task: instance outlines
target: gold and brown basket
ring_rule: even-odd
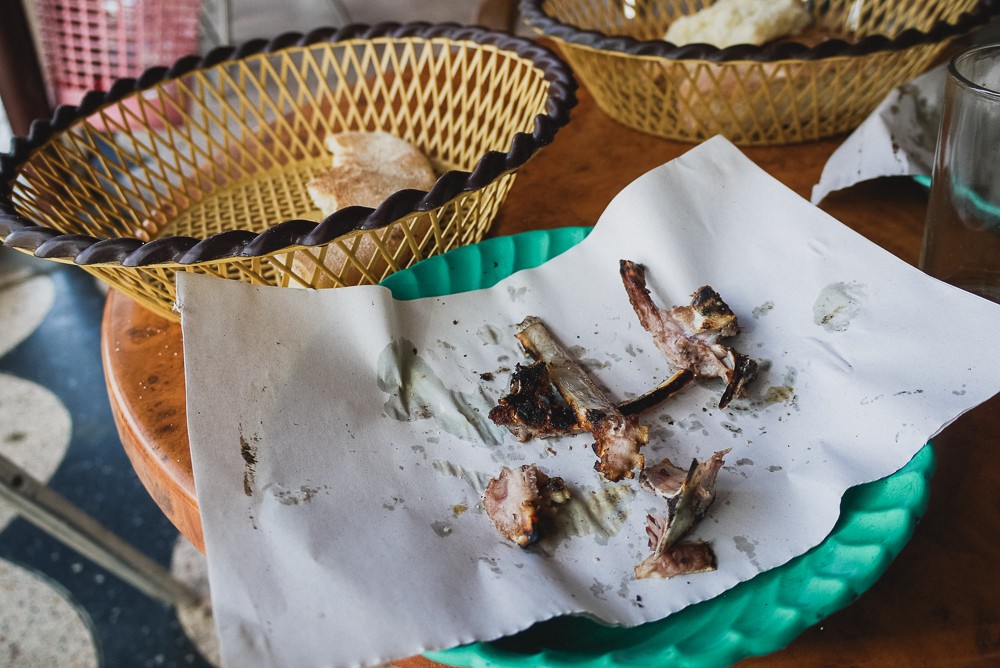
[[[304,35],[292,34],[182,59],[169,68],[152,68],[137,79],[120,79],[106,92],[90,92],[77,107],[58,107],[51,121],[34,123],[28,137],[15,139],[11,153],[0,156],[0,236],[6,245],[44,258],[78,265],[167,318],[175,319],[175,273],[193,271],[259,284],[328,288],[376,281],[425,257],[483,239],[521,166],[567,123],[577,87],[569,69],[554,53],[527,40],[477,28],[414,23],[323,29]],[[306,181],[330,165],[323,137],[344,130],[387,131],[413,143],[429,157],[439,176],[431,191],[401,190],[375,208],[347,207],[322,220],[307,194]]]
[[[713,4],[714,0],[521,0],[521,15],[536,31],[552,39],[604,113],[627,126],[665,138],[695,142],[720,134],[741,145],[787,144],[831,136],[857,127],[893,88],[910,80],[929,66],[953,38],[965,34],[998,13],[997,0],[817,0],[808,3],[815,20],[809,44],[788,39],[762,46],[738,45],[722,49],[705,44],[677,46],[662,39],[672,21]]]

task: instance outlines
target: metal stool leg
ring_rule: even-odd
[[[200,595],[174,578],[169,571],[124,541],[67,500],[27,473],[13,462],[0,455],[0,500],[7,500],[29,521],[148,595],[176,607],[196,605],[200,602]]]

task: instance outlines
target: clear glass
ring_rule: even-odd
[[[972,48],[956,56],[950,61],[920,262],[920,267],[929,274],[957,286],[1000,303],[1000,43]]]

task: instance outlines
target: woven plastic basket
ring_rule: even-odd
[[[551,38],[605,113],[627,126],[661,137],[695,142],[721,133],[735,143],[746,145],[787,144],[826,137],[854,129],[894,87],[905,83],[928,67],[950,40],[982,24],[998,13],[995,0],[819,0],[812,4],[816,30],[829,36],[810,45],[789,40],[762,46],[738,45],[722,49],[701,43],[679,47],[662,40],[669,25],[676,17],[693,13],[715,0],[521,0],[521,14],[535,30]]]
[[[77,264],[164,316],[174,319],[175,272],[195,271],[258,284],[323,288],[381,281],[386,275],[431,255],[482,239],[514,180],[516,171],[567,122],[577,87],[567,66],[553,53],[529,41],[494,32],[451,25],[387,24],[318,30],[216,51],[145,72],[138,80],[118,80],[107,93],[91,92],[78,107],[60,107],[50,122],[34,124],[29,137],[16,139],[11,154],[0,157],[0,236],[6,245],[49,259]],[[376,209],[349,206],[321,221],[309,198],[305,183],[330,164],[322,142],[328,132],[386,130],[413,143],[429,157],[440,176],[430,192],[404,190],[391,195]],[[164,123],[167,113],[179,115],[180,123]]]

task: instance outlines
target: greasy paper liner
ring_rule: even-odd
[[[838,34],[844,25],[855,25],[855,40],[827,39],[811,46],[791,40],[759,46],[744,44],[721,49],[707,44],[675,45],[661,39],[673,18],[697,10],[693,3],[674,1],[617,4],[611,0],[520,0],[522,16],[536,31],[552,39],[605,113],[626,126],[661,137],[694,142],[719,134],[740,145],[765,145],[794,143],[831,136],[855,128],[891,89],[921,73],[954,38],[965,34],[1000,12],[997,0],[926,0],[919,2],[889,1],[869,4],[861,15],[852,15],[853,0],[813,3],[817,24]],[[635,15],[625,15],[626,4]]]
[[[849,489],[842,499],[840,518],[830,535],[820,545],[780,567],[765,572],[718,597],[691,606],[664,619],[632,628],[611,628],[582,618],[566,617],[540,623],[519,634],[493,642],[475,644],[426,654],[430,658],[449,665],[481,667],[496,665],[538,668],[673,665],[697,667],[725,666],[747,657],[766,654],[783,648],[807,628],[849,604],[874,583],[906,545],[929,500],[929,483],[936,463],[932,446],[924,446],[905,467],[889,477]],[[430,259],[391,276],[383,282],[398,300],[438,296],[489,287],[517,270],[535,267],[580,242],[590,228],[564,228],[495,238]]]
[[[321,29],[305,34],[292,33],[181,59],[170,67],[150,68],[137,79],[118,79],[107,92],[90,92],[77,107],[61,105],[48,122],[35,122],[28,137],[15,139],[10,154],[0,156],[0,236],[7,245],[46,259],[75,263],[173,321],[174,279],[176,271],[197,271],[258,284],[322,288],[373,282],[430,255],[482,239],[521,166],[554,138],[575,104],[575,82],[568,68],[554,53],[530,41],[474,27],[415,23]],[[404,137],[426,153],[440,175],[431,191],[400,190],[376,208],[349,207],[320,221],[303,185],[330,160],[321,143],[326,132],[379,129]]]

